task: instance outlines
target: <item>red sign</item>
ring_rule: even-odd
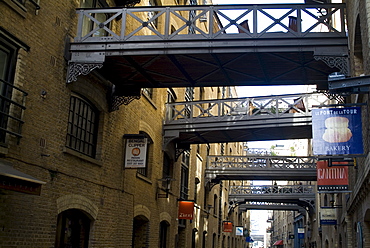
[[[41,189],[41,184],[39,184],[27,181],[5,176],[0,175],[0,189],[4,189],[9,190],[35,195],[40,195]]]
[[[349,163],[346,162],[333,162],[334,165],[337,164],[344,164],[339,166],[333,166],[329,167],[327,161],[318,161],[317,164],[317,181],[318,191],[344,191],[348,190],[348,166],[344,166]]]
[[[178,219],[187,219],[192,220],[193,218],[194,206],[194,202],[190,201],[179,201],[179,208],[178,215]]]
[[[233,223],[230,221],[224,221],[223,224],[223,232],[232,232],[233,228]]]

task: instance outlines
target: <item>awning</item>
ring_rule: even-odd
[[[279,240],[277,241],[273,244],[274,246],[283,245],[283,240]]]
[[[41,186],[44,182],[24,173],[13,168],[11,163],[7,161],[0,160],[0,189],[12,190],[15,191],[35,195],[40,195],[41,190]]]

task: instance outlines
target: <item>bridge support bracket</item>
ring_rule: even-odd
[[[70,62],[68,65],[67,79],[67,83],[71,83],[75,81],[77,81],[77,77],[81,75],[87,75],[92,71],[97,68],[99,69],[102,68],[103,64],[101,63],[84,63]]]
[[[349,76],[349,62],[348,57],[340,56],[321,55],[315,55],[314,58],[317,61],[321,60],[322,61],[331,68],[336,68],[340,69],[340,73],[346,76]]]

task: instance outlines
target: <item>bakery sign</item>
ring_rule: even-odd
[[[125,164],[125,168],[145,168],[146,164],[147,139],[148,138],[142,137],[133,137],[131,138],[127,138],[126,141]]]
[[[314,155],[332,155],[355,154],[363,154],[362,132],[361,107],[348,107],[346,108],[337,108],[315,109],[312,110],[312,121],[313,143],[313,151]]]

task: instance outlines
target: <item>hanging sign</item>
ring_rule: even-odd
[[[179,219],[187,219],[192,220],[193,218],[194,206],[194,202],[190,201],[179,201],[178,218]]]
[[[305,229],[302,227],[298,227],[297,231],[298,235],[298,239],[304,239]]]
[[[232,232],[233,228],[233,223],[230,221],[224,221],[223,224],[223,232]]]
[[[349,107],[347,108],[338,108],[316,109],[312,109],[312,121],[313,143],[313,151],[314,155],[332,155],[355,154],[363,154],[362,132],[361,107]]]
[[[321,208],[320,211],[320,224],[323,225],[336,225],[337,223],[336,211],[335,208]]]
[[[235,235],[238,236],[243,236],[244,232],[243,231],[243,226],[236,226],[236,228]]]
[[[147,138],[143,138],[137,137],[135,138],[127,138],[126,141],[125,163],[125,168],[145,168],[146,166],[146,160],[147,142]]]
[[[318,192],[323,191],[329,191],[332,193],[344,191],[348,191],[348,166],[343,166],[348,162],[337,162],[333,163],[334,166],[329,167],[327,161],[317,161],[317,186]],[[342,165],[335,166],[335,164],[340,164]]]

